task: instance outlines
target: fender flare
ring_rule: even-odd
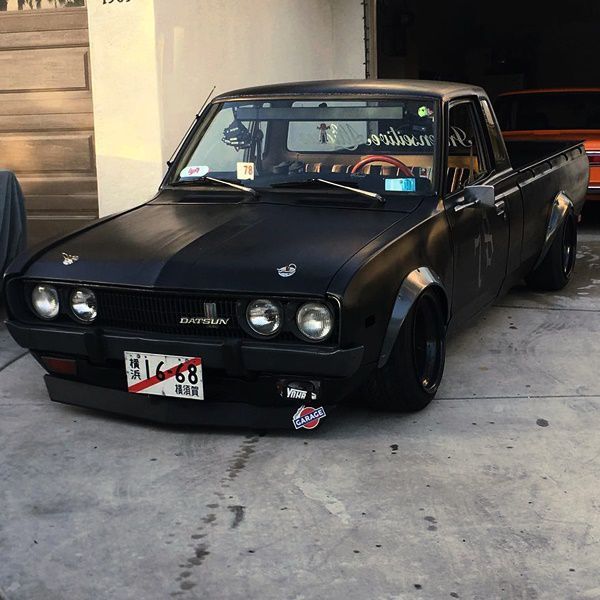
[[[426,289],[435,288],[443,297],[446,323],[448,322],[449,312],[449,306],[448,295],[440,278],[433,270],[427,267],[419,267],[408,274],[403,281],[396,297],[382,346],[378,362],[378,368],[382,367],[387,363],[405,318],[418,298]]]
[[[561,226],[566,218],[575,212],[573,203],[565,191],[560,191],[554,199],[546,228],[546,232],[544,242],[541,253],[532,270],[535,270],[542,263],[548,252]]]

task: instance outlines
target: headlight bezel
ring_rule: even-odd
[[[98,302],[96,293],[91,288],[83,286],[70,289],[69,298],[69,306],[71,315],[80,323],[87,325],[90,325],[94,323],[98,317]],[[82,318],[75,309],[74,298],[78,293],[87,294],[93,298],[94,302],[93,316],[89,319]]]
[[[323,298],[317,297],[288,297],[256,296],[246,298],[238,302],[237,315],[241,329],[253,339],[265,341],[276,340],[293,344],[299,342],[314,345],[332,344],[339,337],[341,305],[335,296]],[[247,318],[248,308],[256,300],[267,300],[279,306],[281,311],[282,319],[282,324],[276,333],[269,335],[260,334],[251,328]],[[299,329],[296,319],[298,312],[304,305],[315,303],[326,307],[331,317],[331,328],[327,335],[320,339],[313,339],[305,334]]]
[[[320,300],[310,300],[305,302],[304,302],[297,307],[294,320],[296,328],[303,340],[315,343],[322,343],[329,339],[335,330],[335,313],[329,304]],[[301,324],[300,315],[303,310],[307,310],[311,307],[318,307],[326,310],[329,316],[329,328],[324,336],[318,337],[310,336],[302,329]]]
[[[24,294],[26,302],[24,306],[25,312],[21,312],[21,317],[29,322],[33,319],[49,323],[58,323],[66,325],[70,322],[80,325],[90,326],[95,325],[100,318],[98,295],[97,287],[84,284],[77,284],[48,280],[22,280],[22,290],[20,294]],[[35,291],[41,287],[48,288],[54,291],[58,304],[58,311],[50,317],[46,317],[43,313],[38,312],[34,298]],[[88,320],[80,317],[74,308],[73,301],[76,294],[82,291],[91,294],[95,311],[94,319]]]
[[[61,313],[61,295],[59,290],[52,284],[45,282],[36,282],[31,288],[29,296],[30,303],[32,312],[36,317],[45,321],[54,321]],[[39,312],[36,307],[36,302],[34,298],[34,292],[43,288],[53,291],[56,302],[56,312],[50,316],[46,316]]]
[[[283,306],[281,302],[275,299],[266,297],[250,299],[247,303],[244,312],[245,321],[244,325],[248,328],[252,336],[258,339],[267,339],[274,338],[282,332],[284,328],[286,320],[286,314]],[[279,322],[276,329],[269,333],[263,333],[257,330],[250,320],[250,310],[253,305],[261,302],[270,303],[278,312]]]

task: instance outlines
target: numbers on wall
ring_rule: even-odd
[[[115,2],[120,3],[124,3],[132,1],[130,0],[103,0],[103,5],[113,4]]]

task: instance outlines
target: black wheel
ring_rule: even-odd
[[[366,388],[366,399],[369,406],[381,410],[404,412],[421,410],[429,404],[435,395],[441,381],[444,369],[446,328],[444,313],[436,294],[431,291],[425,291],[416,301],[404,321],[387,363],[376,371]]]
[[[569,215],[564,221],[556,235],[548,252],[541,263],[527,278],[527,284],[534,289],[553,291],[563,289],[572,277],[575,264],[577,247],[577,230],[574,215]]]

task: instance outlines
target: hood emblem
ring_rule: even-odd
[[[297,268],[296,264],[292,263],[280,268],[277,268],[277,271],[280,277],[289,277],[294,275],[297,269]]]
[[[191,324],[209,326],[225,326],[230,322],[230,318],[219,318],[217,312],[217,304],[213,302],[204,302],[204,316],[180,316],[179,320],[179,324]]]
[[[68,266],[73,264],[79,260],[79,256],[75,255],[65,254],[67,253],[62,253],[63,261],[63,265],[64,265]]]

